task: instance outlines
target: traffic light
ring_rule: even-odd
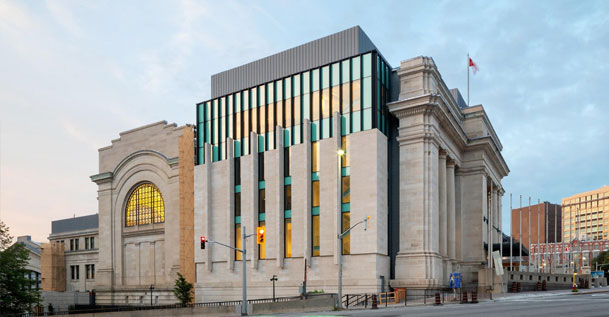
[[[205,249],[206,238],[205,236],[201,236],[201,249]]]
[[[257,244],[264,244],[265,238],[265,228],[263,227],[257,227]]]

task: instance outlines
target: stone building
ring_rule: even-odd
[[[31,236],[27,235],[28,236],[21,236],[17,237],[17,243],[23,243],[28,252],[29,257],[27,265],[25,267],[26,271],[28,269],[27,278],[36,282],[30,287],[38,289],[42,288],[41,287],[41,251],[40,244],[31,240]]]
[[[96,288],[96,268],[98,261],[98,245],[99,241],[98,226],[98,214],[57,220],[52,222],[51,233],[48,238],[49,242],[42,245],[42,287],[44,291],[54,291],[85,292]]]
[[[449,272],[463,272],[465,285],[485,287],[486,263],[485,245],[501,241],[501,234],[487,227],[501,228],[501,179],[510,172],[501,154],[502,146],[481,104],[468,108],[457,90],[448,89],[431,57],[414,57],[393,68],[359,26],[346,30],[212,76],[211,98],[196,105],[196,127],[157,123],[124,132],[110,146],[99,150],[99,173],[90,177],[99,187],[99,232],[95,282],[99,303],[140,304],[152,291],[158,304],[175,302],[171,290],[178,271],[195,285],[195,302],[236,299],[241,298],[242,254],[214,243],[200,249],[200,236],[241,249],[241,233],[252,234],[258,226],[265,229],[265,243],[257,244],[254,237],[246,241],[249,298],[271,297],[271,276],[277,275],[277,296],[296,295],[306,276],[307,290],[337,291],[338,254],[343,254],[343,294],[381,291],[393,287],[404,287],[413,291],[446,287]],[[336,235],[369,216],[367,230],[356,226],[340,244]]]

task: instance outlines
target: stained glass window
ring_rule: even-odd
[[[165,219],[165,215],[164,202],[161,194],[157,187],[150,183],[145,183],[137,186],[132,192],[127,203],[125,216],[126,222],[126,226],[131,226],[148,224],[153,223],[163,223]]]

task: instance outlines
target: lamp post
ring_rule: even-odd
[[[273,275],[273,277],[269,280],[272,281],[273,285],[273,302],[275,302],[275,282],[278,280],[277,275]]]
[[[342,310],[342,249],[340,247],[338,255],[338,301],[339,303],[338,307]],[[364,231],[368,230],[367,229],[367,224],[370,217],[369,215],[362,220],[352,226],[340,234],[338,236],[339,243],[342,248],[343,238],[353,229],[353,228],[362,223],[364,223]]]
[[[154,285],[150,285],[150,306],[153,306],[153,295]]]

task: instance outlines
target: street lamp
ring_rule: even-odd
[[[150,285],[150,306],[153,306],[153,295],[154,285]]]
[[[278,280],[277,275],[273,275],[273,277],[269,280],[272,281],[273,285],[273,302],[275,302],[275,282]]]
[[[362,220],[344,231],[338,235],[339,244],[340,246],[338,254],[338,300],[339,306],[338,304],[339,309],[342,309],[342,251],[343,239],[345,235],[349,234],[350,231],[359,224],[364,223],[364,231],[368,230],[367,229],[368,220],[371,219],[369,215]]]

